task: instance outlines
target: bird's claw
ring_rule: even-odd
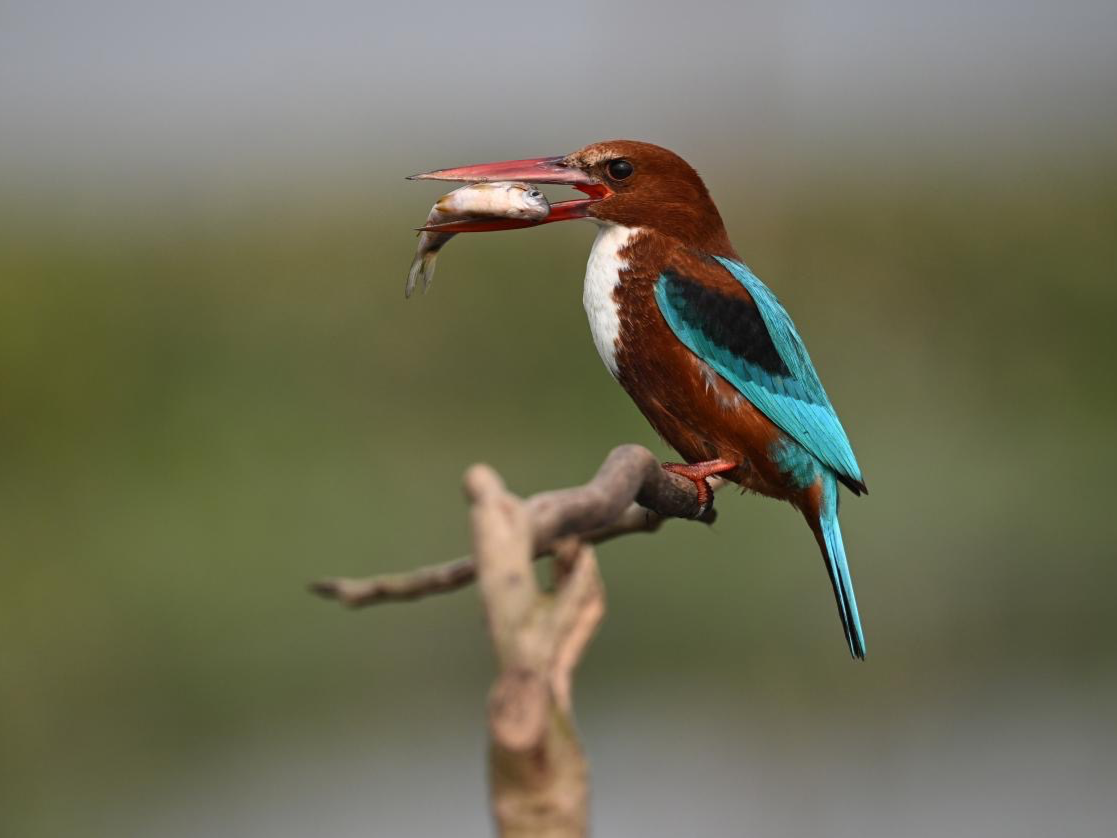
[[[734,463],[721,459],[691,464],[675,463],[663,463],[661,468],[671,473],[677,474],[690,480],[695,484],[697,499],[699,506],[696,518],[700,518],[705,515],[712,504],[713,492],[707,481],[708,477],[730,471],[738,466]]]

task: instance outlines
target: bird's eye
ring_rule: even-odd
[[[632,175],[633,171],[633,166],[629,161],[622,159],[616,159],[609,162],[606,167],[608,175],[613,179],[618,181],[626,179]]]
[[[533,189],[528,192],[528,197],[533,198],[540,197],[541,193],[538,189]]]

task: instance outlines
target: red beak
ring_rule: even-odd
[[[557,184],[568,185],[586,194],[589,198],[554,203],[547,218],[539,221],[500,218],[459,221],[419,228],[426,231],[453,233],[494,231],[530,227],[560,221],[587,217],[589,207],[612,193],[606,186],[579,169],[565,165],[563,156],[497,162],[431,171],[410,176],[410,180],[462,181],[472,183],[495,181],[522,181],[538,184]]]

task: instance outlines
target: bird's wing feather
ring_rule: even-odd
[[[668,325],[680,341],[730,383],[776,425],[834,471],[855,491],[864,488],[861,472],[845,432],[827,396],[794,324],[773,293],[743,263],[715,256],[716,262],[704,262],[703,277],[686,276],[671,269],[661,274],[656,284],[656,302]],[[689,263],[687,272],[694,273],[697,266]]]

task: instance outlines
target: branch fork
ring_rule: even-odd
[[[473,556],[405,573],[358,579],[328,579],[312,584],[313,591],[353,607],[409,599],[452,590],[477,580],[499,672],[488,698],[490,798],[501,838],[574,838],[587,835],[588,771],[573,721],[572,675],[605,613],[604,588],[592,545],[627,533],[655,531],[668,517],[689,518],[711,523],[715,516],[712,506],[704,507],[692,480],[665,471],[646,447],[627,445],[612,450],[591,482],[579,487],[541,493],[524,499],[509,492],[497,472],[485,465],[473,465],[463,477],[473,536]],[[534,559],[553,555],[553,590],[542,591],[531,566]]]

